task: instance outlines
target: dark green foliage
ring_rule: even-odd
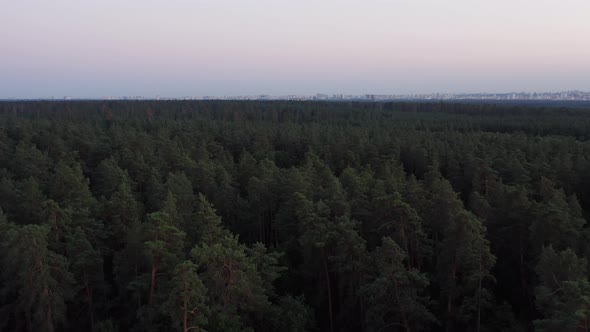
[[[0,102],[0,331],[293,331],[586,331],[590,325],[590,284],[588,280],[590,195],[590,111],[586,109],[438,103],[352,103],[232,101],[112,101],[40,102]]]
[[[427,275],[407,266],[408,257],[395,241],[388,237],[384,237],[382,245],[373,252],[374,268],[376,272],[375,278],[366,285],[365,292],[369,308],[367,312],[367,325],[369,331],[400,329],[419,331],[428,329],[438,322],[429,309],[432,304],[426,293],[429,282]],[[391,308],[399,308],[392,311]]]
[[[577,257],[570,248],[560,252],[554,250],[552,246],[543,248],[539,261],[535,269],[539,278],[539,286],[535,289],[537,306],[545,318],[534,321],[538,331],[572,331],[587,330],[590,323],[590,285],[587,274],[587,263],[585,259]]]
[[[102,161],[96,169],[94,178],[95,178],[93,191],[97,197],[103,197],[109,199],[113,193],[117,190],[122,183],[130,181],[126,172],[120,168],[115,158],[112,155],[111,157]]]
[[[196,265],[190,261],[186,261],[177,265],[174,271],[171,281],[171,288],[169,292],[168,299],[165,305],[165,309],[170,316],[173,325],[179,330],[185,332],[189,330],[204,331],[204,327],[207,323],[207,319],[209,312],[207,305],[206,289],[201,280],[198,274]]]
[[[105,300],[102,297],[105,291],[103,267],[103,258],[100,252],[91,245],[81,227],[77,227],[66,239],[66,251],[69,258],[70,256],[70,269],[76,281],[74,307],[83,312],[78,319],[80,328],[87,328],[94,329],[96,322],[96,303]]]
[[[7,321],[12,321],[20,328],[51,332],[66,321],[66,302],[72,298],[73,282],[72,274],[68,270],[66,258],[48,249],[48,240],[49,226],[26,225],[9,229],[3,247],[2,274],[5,281],[2,293],[5,301],[3,311],[9,313]]]

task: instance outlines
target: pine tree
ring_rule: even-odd
[[[94,248],[88,240],[84,231],[81,227],[77,227],[67,239],[66,246],[70,264],[70,270],[75,278],[76,282],[76,298],[82,300],[75,303],[81,306],[77,309],[86,306],[87,317],[89,321],[91,331],[95,331],[96,321],[96,295],[104,292],[103,267],[103,261],[102,256],[99,251]]]
[[[296,297],[289,295],[287,295],[280,298],[278,304],[273,307],[276,308],[276,312],[273,316],[274,321],[270,323],[274,326],[274,331],[299,332],[309,331],[313,325],[314,321],[314,317],[312,309],[305,304],[305,297],[301,296]]]
[[[193,192],[193,187],[191,182],[183,171],[178,173],[170,173],[167,178],[166,187],[168,191],[168,195],[173,195],[176,209],[179,219],[179,227],[183,230],[188,230],[195,207],[196,198]],[[167,196],[166,200],[168,200]]]
[[[36,145],[30,143],[24,140],[20,140],[16,146],[11,161],[11,170],[17,177],[17,179],[25,179],[31,177],[44,184],[49,178],[49,171],[51,162],[46,154],[39,150]]]
[[[51,191],[51,198],[58,202],[62,206],[66,208],[72,208],[76,215],[87,215],[94,208],[95,200],[89,189],[89,181],[84,175],[79,163],[74,163],[70,165],[61,160],[55,167],[55,173],[52,180]]]
[[[184,233],[174,226],[170,217],[166,212],[156,212],[148,215],[146,223],[143,226],[143,231],[145,254],[150,264],[150,287],[148,300],[148,304],[154,304],[156,300],[156,293],[158,272],[165,270],[171,271],[182,256],[183,247]]]
[[[334,305],[335,291],[342,293],[354,294],[350,299],[340,296],[341,302],[350,301],[349,305],[354,307],[357,298],[354,292],[359,288],[361,268],[361,263],[365,257],[365,243],[358,233],[355,224],[346,217],[338,217],[333,220],[331,218],[332,212],[328,206],[321,201],[314,205],[302,195],[296,193],[297,207],[297,217],[300,221],[301,235],[300,241],[304,252],[304,262],[310,276],[322,276],[326,293],[328,322],[331,330],[335,329]],[[335,284],[334,275],[339,282]]]
[[[113,156],[110,157],[101,161],[95,171],[95,181],[93,181],[93,191],[97,197],[105,197],[108,201],[113,193],[117,191],[122,183],[130,181],[129,176],[118,164],[117,159]]]
[[[381,246],[376,249],[372,254],[375,265],[376,276],[364,287],[364,295],[367,299],[368,310],[367,315],[367,323],[371,330],[380,331],[392,329],[398,326],[409,332],[410,331],[428,330],[431,325],[438,321],[429,310],[430,301],[425,292],[429,284],[427,275],[407,266],[408,256],[392,238],[385,237]]]
[[[239,331],[252,328],[265,329],[264,321],[271,322],[272,307],[269,301],[269,295],[275,295],[272,283],[278,276],[282,269],[277,266],[278,254],[266,253],[266,248],[260,244],[251,249],[238,242],[238,237],[223,228],[220,217],[216,215],[213,208],[203,195],[199,195],[199,210],[196,216],[202,226],[202,236],[199,244],[191,250],[191,256],[198,267],[200,276],[208,291],[208,306],[210,310],[209,322],[207,330],[218,331]]]
[[[205,331],[205,327],[207,323],[208,308],[206,302],[207,298],[206,294],[207,290],[197,273],[197,266],[190,261],[185,261],[176,265],[171,282],[171,287],[165,307],[172,320],[173,323],[180,331],[187,332],[191,330],[200,331]]]
[[[423,260],[430,254],[430,250],[426,235],[422,228],[422,221],[414,209],[410,206],[401,200],[401,195],[397,194],[379,197],[375,199],[376,217],[379,220],[378,227],[375,231],[377,235],[392,237],[404,250],[408,259],[408,265],[410,269],[416,268],[420,270]]]
[[[495,258],[490,251],[489,243],[485,238],[485,228],[474,215],[466,211],[457,211],[450,217],[450,223],[443,231],[443,240],[441,244],[441,250],[437,262],[437,271],[446,309],[447,330],[452,330],[455,323],[474,325],[477,331],[481,328],[481,314],[482,303],[485,299],[487,294],[484,282],[492,280],[491,269],[495,262]]]
[[[43,213],[46,225],[50,226],[49,239],[49,245],[50,249],[57,253],[64,255],[66,252],[66,237],[73,231],[72,214],[71,209],[64,209],[56,202],[50,199],[43,203]]]
[[[114,241],[112,241],[111,249],[115,250],[120,250],[125,246],[125,242],[130,229],[134,227],[140,221],[141,205],[136,199],[128,182],[126,181],[120,183],[117,190],[112,194],[110,199],[104,203],[103,214],[104,217],[107,222],[108,229]]]
[[[541,251],[541,247],[551,245],[557,249],[562,250],[568,248],[576,248],[582,235],[582,228],[586,222],[572,204],[576,204],[568,200],[563,190],[554,188],[554,184],[549,180],[543,177],[539,185],[539,189],[541,200],[534,205],[534,219],[530,227],[530,234],[533,253],[537,256]]]
[[[236,236],[228,235],[210,246],[205,241],[194,247],[191,254],[196,264],[204,271],[200,274],[209,294],[209,306],[211,313],[209,319],[208,330],[217,331],[239,331],[250,327],[256,323],[256,317],[270,310],[270,304],[266,296],[262,278],[259,274],[253,261],[247,254],[247,249],[244,245],[239,244]]]
[[[434,255],[438,286],[441,290],[441,301],[444,305],[444,315],[446,319],[446,330],[450,331],[460,326],[473,326],[478,332],[481,327],[482,308],[488,296],[486,288],[486,283],[494,280],[491,270],[496,260],[491,252],[489,242],[485,237],[486,229],[478,218],[470,212],[466,211],[463,205],[447,180],[441,177],[438,167],[435,163],[425,175],[426,186],[429,191],[427,196],[430,200],[425,215],[426,226],[431,230],[434,243]]]
[[[42,191],[38,182],[33,177],[29,177],[20,184],[17,197],[20,203],[19,212],[16,217],[20,224],[38,224],[43,222],[43,203],[46,199],[46,198]]]
[[[587,277],[587,261],[583,258],[579,258],[570,248],[563,251],[557,251],[550,245],[542,249],[539,261],[535,269],[539,278],[540,284],[535,290],[537,308],[542,312],[543,318],[535,321],[535,328],[539,331],[587,331],[590,327],[590,284]]]
[[[190,239],[194,243],[202,242],[206,243],[210,246],[226,237],[230,233],[222,227],[221,218],[216,214],[216,210],[203,194],[199,193],[198,198],[198,210],[197,210],[194,224],[199,228],[191,234],[199,233],[199,239],[194,238]]]
[[[49,332],[55,331],[60,323],[65,323],[66,313],[66,301],[70,299],[73,279],[71,274],[68,270],[67,262],[64,257],[53,252],[48,249],[48,240],[49,226],[26,225],[10,229],[7,235],[7,242],[2,262],[2,272],[5,282],[3,293],[8,294],[14,294],[14,302],[9,305],[16,321],[23,325],[18,328],[30,330]]]

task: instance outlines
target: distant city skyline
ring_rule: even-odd
[[[139,95],[131,96],[73,97],[70,96],[41,98],[0,98],[0,101],[21,100],[133,100],[290,100],[294,101],[298,100],[303,101],[314,100],[337,101],[353,101],[357,100],[368,101],[422,100],[434,100],[453,101],[466,100],[511,101],[590,101],[590,92],[574,90],[569,91],[551,92],[517,92],[495,93],[434,93],[412,94],[332,94],[318,93],[311,95],[299,95],[295,94],[279,95],[264,94],[252,95],[225,95],[185,96],[176,97],[168,96],[143,96]]]
[[[313,95],[317,93],[352,95],[503,93],[514,91],[534,92],[579,90],[590,91],[590,18],[590,0],[503,0],[479,2],[464,0],[443,1],[435,0],[324,0],[320,2],[279,0],[170,0],[109,0],[86,2],[70,0],[21,0],[3,4],[0,13],[0,37],[3,47],[0,57],[0,98],[103,98],[107,96],[131,96],[180,98],[187,96]]]

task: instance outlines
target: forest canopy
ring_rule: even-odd
[[[0,331],[368,331],[587,331],[590,324],[589,246],[590,190],[590,108],[428,102],[150,101],[0,101]]]

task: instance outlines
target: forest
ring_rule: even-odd
[[[0,330],[23,332],[83,331],[102,332],[127,331],[330,331],[386,332],[391,331],[588,331],[590,327],[590,228],[586,222],[590,217],[590,108],[482,103],[424,102],[214,101],[113,101],[5,101],[0,103]]]

